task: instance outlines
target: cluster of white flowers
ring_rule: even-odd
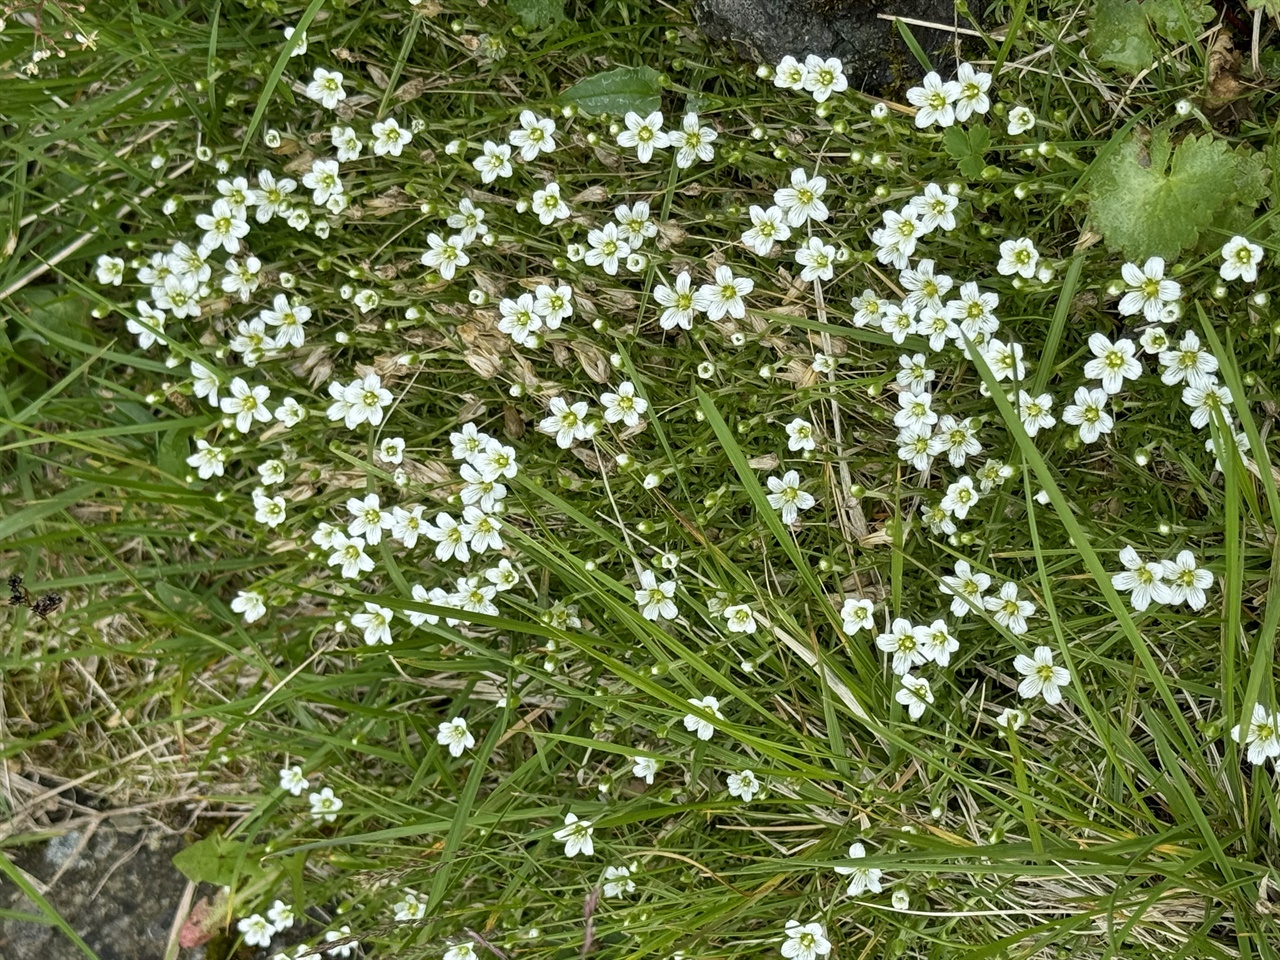
[[[237,929],[242,935],[245,945],[252,946],[268,947],[273,936],[294,926],[296,915],[293,907],[277,899],[267,911],[266,916],[256,913],[238,920]]]
[[[985,114],[991,108],[988,94],[993,80],[990,74],[978,72],[970,63],[960,63],[955,80],[944,82],[936,71],[926,74],[920,86],[907,90],[907,100],[917,108],[914,120],[915,126],[922,129],[934,126],[947,127],[957,122],[965,122],[975,115]]]

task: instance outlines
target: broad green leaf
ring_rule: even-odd
[[[1090,51],[1099,64],[1135,74],[1149,67],[1159,52],[1159,48],[1150,31],[1143,5],[1134,0],[1098,0],[1089,34]]]
[[[512,13],[519,17],[525,26],[530,29],[541,29],[553,26],[565,20],[564,7],[564,0],[507,0],[507,4]]]
[[[574,104],[583,112],[589,114],[623,114],[631,110],[645,116],[661,108],[659,73],[651,67],[639,67],[622,67],[588,77],[569,88],[561,97],[564,102]]]
[[[231,886],[239,875],[243,875],[250,862],[246,860],[248,843],[230,840],[219,834],[212,834],[174,855],[172,861],[179,871],[191,881],[212,883],[221,886]]]
[[[966,130],[958,126],[949,127],[944,134],[943,142],[948,154],[958,161],[958,166],[962,173],[971,178],[979,177],[986,164],[985,152],[990,140],[989,128],[979,123]]]
[[[1231,150],[1226,143],[1208,136],[1189,136],[1175,149],[1171,146],[1169,129],[1161,127],[1147,136],[1135,134],[1109,155],[1096,172],[1090,207],[1093,224],[1112,250],[1120,251],[1132,261],[1156,254],[1171,260],[1196,244],[1203,229],[1221,220],[1229,212],[1236,216],[1253,212],[1264,186],[1262,160],[1251,152]]]

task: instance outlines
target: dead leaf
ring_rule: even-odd
[[[591,379],[598,383],[608,383],[612,377],[612,368],[607,358],[600,349],[588,341],[579,338],[571,342],[571,347],[583,369]]]

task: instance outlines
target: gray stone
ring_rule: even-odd
[[[180,837],[120,831],[107,820],[89,835],[71,830],[44,843],[10,851],[19,867],[42,884],[51,884],[43,896],[103,960],[163,960],[170,931],[187,883],[172,864],[170,857],[184,845]],[[61,932],[44,924],[10,918],[0,921],[0,957],[4,960],[84,960],[84,954]],[[37,916],[41,912],[13,884],[0,880],[0,907]],[[181,951],[182,960],[196,960],[203,956],[203,949]]]
[[[920,68],[899,36],[894,24],[877,16],[882,13],[928,22],[972,28],[968,19],[958,14],[954,0],[779,0],[691,0],[695,20],[710,39],[731,42],[741,55],[757,62],[775,64],[787,53],[802,60],[808,53],[841,58],[852,89],[879,90],[920,75]],[[932,54],[954,43],[953,33],[914,26],[910,28],[924,50]],[[954,72],[943,69],[944,78]]]

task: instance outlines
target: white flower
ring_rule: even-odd
[[[227,456],[224,448],[211,446],[208,442],[202,439],[197,439],[197,451],[186,459],[187,464],[197,469],[200,479],[207,480],[215,476],[223,476]]]
[[[898,447],[897,456],[904,462],[921,471],[927,470],[932,460],[932,455],[928,452],[933,444],[929,426],[924,425],[905,427],[901,429],[896,440]]]
[[[271,922],[277,932],[291,928],[295,921],[294,907],[277,898],[267,913],[267,917]]]
[[[571,858],[581,853],[587,856],[593,855],[594,851],[592,836],[593,832],[592,822],[587,820],[580,820],[574,813],[567,813],[564,819],[564,826],[554,833],[554,838],[565,844],[565,855]]]
[[[321,791],[309,794],[310,811],[312,815],[327,822],[334,822],[338,811],[344,806],[343,801],[334,795],[332,788],[324,787]]]
[[[1241,279],[1248,283],[1256,282],[1258,268],[1263,258],[1263,248],[1242,236],[1236,235],[1226,242],[1220,250],[1224,261],[1218,270],[1223,281]],[[99,277],[101,283],[101,271]]]
[[[781,946],[782,956],[788,960],[815,960],[819,957],[824,957],[830,953],[831,947],[823,926],[817,922],[802,924],[795,920],[787,920],[785,927],[786,939]]]
[[[942,667],[948,667],[951,655],[959,649],[959,642],[950,633],[946,623],[941,619],[937,619],[927,627],[921,626],[916,628],[917,640],[925,657]]]
[[[98,283],[104,285],[121,286],[125,271],[125,263],[123,259],[103,254],[98,257],[96,263],[96,274]]]
[[[774,194],[774,202],[783,212],[790,227],[797,228],[811,220],[820,221],[828,220],[829,210],[822,200],[827,184],[826,178],[816,175],[810,179],[802,168],[794,168],[790,176],[791,186],[778,189]]]
[[[534,192],[532,199],[532,209],[538,216],[541,224],[550,225],[556,221],[568,218],[572,212],[561,196],[559,184],[555,182],[550,182],[543,188]]]
[[[927,448],[930,456],[937,456],[945,452],[952,467],[962,467],[970,456],[974,456],[981,452],[982,448],[977,436],[979,425],[977,418],[967,418],[961,422],[949,414],[941,417],[936,427],[936,433],[931,437]]]
[[[975,488],[972,478],[966,475],[949,485],[946,493],[941,502],[941,508],[958,519],[965,519],[968,512],[980,499],[980,492]]]
[[[974,572],[968,561],[961,560],[956,563],[953,575],[940,577],[939,590],[943,595],[953,596],[950,610],[954,616],[963,617],[973,609],[984,609],[984,594],[991,584],[991,577],[982,571]]]
[[[363,631],[365,644],[373,647],[379,643],[388,645],[392,644],[393,640],[390,629],[390,623],[394,615],[392,609],[368,601],[364,603],[365,611],[353,615],[351,619],[352,625]]]
[[[1214,382],[1219,365],[1216,356],[1202,349],[1201,341],[1193,331],[1186,331],[1175,349],[1170,349],[1159,352],[1159,361],[1163,369],[1161,379],[1166,385],[1173,386],[1185,380],[1188,385],[1207,387]]]
[[[1164,278],[1165,263],[1162,257],[1150,257],[1141,268],[1133,263],[1125,263],[1121,271],[1128,290],[1119,302],[1118,311],[1123,316],[1142,314],[1148,323],[1162,323],[1164,306],[1176,302],[1181,296],[1181,285],[1175,281]]]
[[[655,149],[666,149],[670,144],[669,135],[662,130],[663,116],[660,111],[655,111],[643,118],[636,112],[630,111],[624,117],[625,129],[617,135],[617,144],[622,147],[635,147],[639,161],[643,163],[649,162]]]
[[[508,479],[514,478],[520,470],[513,447],[503,444],[495,438],[490,438],[484,448],[473,456],[471,464],[485,482],[493,482],[503,478]]]
[[[562,397],[557,396],[552,398],[549,404],[549,415],[538,423],[538,431],[555,437],[557,445],[562,449],[568,449],[574,441],[588,439],[590,432],[587,422],[589,407],[584,400],[571,405]]]
[[[874,624],[873,613],[874,605],[871,600],[864,598],[851,598],[845,600],[840,612],[844,632],[851,637],[863,630],[872,628]]]
[[[631,252],[631,246],[620,233],[617,224],[611,222],[598,229],[589,231],[587,240],[589,247],[585,256],[586,263],[591,266],[601,266],[608,275],[612,276],[617,274],[620,259],[625,260]]]
[[[922,129],[935,125],[947,127],[953,124],[956,118],[954,104],[961,94],[960,84],[955,81],[943,82],[936,72],[930,71],[923,79],[922,86],[908,89],[907,98],[911,104],[917,107],[914,123],[916,127]]]
[[[1036,273],[1040,255],[1031,239],[1025,237],[1014,240],[1007,240],[1001,243],[999,250],[1000,258],[997,264],[997,272],[1005,276],[1018,275],[1027,279],[1033,278]]]
[[[909,893],[905,890],[900,888],[893,891],[891,898],[891,903],[894,909],[900,911],[905,911],[909,909],[910,905],[910,898]]]
[[[462,198],[459,203],[457,211],[447,216],[446,223],[450,228],[458,231],[458,235],[462,240],[463,244],[468,244],[489,233],[489,227],[483,222],[486,216],[485,210],[476,206],[469,198]]]
[[[966,282],[961,286],[958,298],[948,301],[945,308],[950,319],[958,323],[965,336],[971,340],[978,341],[995,333],[1000,325],[994,312],[999,303],[999,296],[993,292],[982,292],[975,282]]]
[[[932,395],[928,393],[913,393],[904,391],[898,394],[900,409],[894,416],[894,425],[902,429],[925,427],[931,427],[938,422],[938,415],[931,409]]]
[[[552,153],[557,147],[554,137],[556,125],[553,119],[538,116],[532,110],[521,110],[519,119],[520,127],[509,132],[508,139],[511,145],[519,148],[522,159],[527,162],[535,161],[541,153]]]
[[[403,899],[393,904],[394,919],[399,922],[409,922],[424,919],[427,904],[426,900],[420,900],[417,895],[412,892],[405,892]]]
[[[747,769],[735,774],[730,774],[727,778],[728,790],[731,796],[738,797],[745,803],[749,803],[760,789],[761,786],[753,771]]]
[[[257,173],[258,189],[251,192],[249,200],[255,208],[255,219],[260,223],[268,223],[275,215],[286,215],[290,205],[289,196],[297,189],[297,182],[290,178],[281,178],[278,182],[271,172],[264,170]]]
[[[1061,702],[1062,697],[1060,688],[1071,683],[1071,676],[1067,669],[1054,665],[1052,650],[1047,646],[1036,646],[1033,658],[1021,654],[1015,657],[1014,666],[1016,671],[1023,676],[1018,687],[1019,694],[1026,700],[1041,695],[1048,704],[1055,705]]]
[[[533,310],[542,320],[547,329],[554,330],[559,329],[563,321],[573,315],[574,309],[572,288],[564,283],[554,287],[541,283],[536,289]]]
[[[799,511],[811,508],[816,502],[812,495],[800,489],[800,478],[797,471],[792,470],[785,473],[782,478],[770,477],[766,481],[770,493],[766,496],[770,506],[780,511],[785,524],[796,523]]]
[[[986,114],[990,105],[988,94],[992,80],[991,74],[977,72],[970,63],[964,62],[959,65],[955,82],[960,89],[954,104],[956,121],[965,122],[974,114]]]
[[[844,74],[841,60],[835,57],[824,59],[812,54],[806,57],[802,82],[802,88],[812,94],[815,102],[823,103],[834,93],[844,92],[848,87],[848,81]]]
[[[910,268],[901,271],[899,279],[902,286],[907,293],[902,302],[903,308],[908,311],[914,313],[928,307],[939,311],[943,305],[943,297],[953,288],[954,282],[950,276],[935,273],[935,262],[931,259],[922,259],[914,269]]]
[[[628,380],[620,384],[616,393],[609,392],[602,394],[601,399],[605,420],[610,423],[622,423],[627,427],[635,427],[639,425],[642,416],[648,408],[648,401],[637,395],[635,385]]]
[[[725,607],[722,614],[726,621],[726,627],[732,633],[754,633],[757,628],[757,623],[754,613],[749,605],[742,604]]]
[[[504,546],[501,536],[501,521],[498,517],[485,513],[477,504],[464,507],[462,535],[469,543],[471,550],[477,554],[492,550],[502,550]]]
[[[1017,105],[1008,114],[1007,132],[1011,136],[1015,136],[1030,130],[1036,126],[1036,119],[1034,114],[1028,107]]]
[[[1229,419],[1228,415],[1233,399],[1230,391],[1227,387],[1212,383],[1203,386],[1191,385],[1184,388],[1181,401],[1194,409],[1189,420],[1196,429],[1201,429],[1207,425],[1215,412],[1221,413],[1223,417]]]
[[[300,766],[283,767],[279,772],[279,784],[281,789],[285,790],[294,796],[300,796],[303,790],[309,788],[309,782],[305,777]]]
[[[1078,427],[1080,440],[1084,443],[1094,443],[1099,436],[1111,433],[1115,422],[1107,411],[1110,396],[1101,389],[1090,389],[1082,386],[1078,388],[1073,398],[1074,402],[1064,409],[1062,418],[1065,423]]]
[[[1019,415],[1028,436],[1035,437],[1041,429],[1048,429],[1056,423],[1056,419],[1051,415],[1053,400],[1050,394],[1045,393],[1033,398],[1026,390],[1019,390]]]
[[[745,231],[741,237],[743,244],[760,256],[769,256],[775,242],[785,242],[790,236],[791,231],[786,214],[780,206],[774,205],[766,209],[756,205],[751,205],[748,212],[753,226]]]
[[[466,720],[460,716],[438,724],[437,743],[448,748],[450,755],[456,758],[461,756],[464,751],[475,746],[475,738],[468,728]]]
[[[922,231],[926,233],[938,229],[949,231],[955,228],[956,224],[954,213],[959,204],[959,199],[951,195],[936,183],[929,183],[921,194],[910,200],[910,205],[919,219]]]
[[[683,118],[680,131],[669,131],[668,136],[670,145],[677,148],[676,164],[679,169],[688,169],[698,160],[709,163],[714,157],[714,149],[711,144],[717,139],[717,132],[709,126],[701,126],[696,113],[687,113]]]
[[[331,543],[332,551],[327,561],[330,566],[342,565],[342,574],[345,579],[358,579],[362,573],[371,572],[374,568],[374,561],[364,553],[365,542],[361,537],[349,538],[344,534],[336,532]]]
[[[261,385],[251,388],[241,377],[235,377],[230,386],[231,396],[222,398],[220,405],[222,412],[236,416],[236,429],[241,433],[247,433],[255,422],[264,423],[272,420],[272,415],[266,404],[270,396],[270,391],[267,386]]]
[[[601,880],[603,895],[607,898],[616,898],[635,892],[636,888],[635,882],[631,879],[632,869],[627,866],[609,866],[604,869]]]
[[[468,941],[452,945],[444,954],[441,960],[476,960],[474,945]]]
[[[286,502],[282,496],[271,497],[267,495],[265,491],[260,488],[253,491],[252,497],[255,510],[255,521],[273,529],[281,524],[286,518]]]
[[[673,286],[658,284],[654,289],[654,296],[658,303],[665,308],[659,320],[662,330],[671,330],[676,328],[691,329],[693,318],[697,312],[705,311],[709,301],[709,297],[700,290],[696,292],[691,289],[691,276],[686,270],[678,275]]]
[[[888,631],[877,635],[876,644],[879,649],[892,655],[892,671],[900,676],[908,674],[911,669],[926,662],[926,655],[920,643],[920,635],[910,621],[904,618],[895,618]]]
[[[1010,581],[1002,584],[998,596],[986,597],[983,601],[985,609],[992,614],[994,620],[1015,635],[1023,635],[1028,629],[1026,619],[1035,614],[1035,607],[1032,602],[1019,599],[1017,583]]]
[[[1133,547],[1127,545],[1119,553],[1119,559],[1126,569],[1113,575],[1111,579],[1112,586],[1117,590],[1129,591],[1131,595],[1131,604],[1136,611],[1145,611],[1152,602],[1164,604],[1171,600],[1170,588],[1164,583],[1165,569],[1162,563],[1142,560]]]
[[[1122,390],[1125,379],[1137,379],[1142,374],[1142,366],[1136,358],[1136,349],[1132,339],[1122,338],[1113,343],[1103,333],[1095,332],[1089,337],[1088,344],[1095,358],[1085,363],[1084,374],[1088,378],[1101,380],[1103,390],[1110,395]]]
[[[614,213],[619,229],[619,234],[630,247],[632,251],[639,249],[645,240],[656,236],[658,231],[657,224],[652,221],[649,204],[644,201],[637,201],[634,205],[622,204],[616,207]]]
[[[806,420],[797,417],[785,426],[788,439],[788,449],[793,452],[811,450],[816,448],[815,432],[813,425]]]
[[[995,723],[1007,732],[1015,732],[1026,724],[1028,716],[1026,711],[1020,708],[1005,708],[995,719]]]
[[[376,122],[372,126],[372,132],[375,139],[373,145],[374,153],[379,156],[400,156],[403,149],[412,139],[412,131],[406,128],[402,128],[394,118],[388,118],[384,121]]]
[[[907,672],[901,679],[902,684],[894,696],[897,702],[907,706],[909,717],[913,720],[920,719],[926,707],[935,701],[928,680],[923,678],[918,678]]]
[[[339,165],[337,161],[316,158],[308,172],[303,175],[303,185],[313,191],[312,196],[313,203],[317,206],[324,206],[332,197],[344,194],[344,186],[339,173]],[[301,211],[305,215],[305,211]]]
[[[224,198],[215,201],[209,214],[200,214],[195,218],[197,226],[205,232],[201,242],[202,248],[212,251],[220,246],[229,254],[237,254],[241,245],[240,240],[250,232],[250,226],[243,216],[238,216],[229,203]]]
[[[881,881],[882,871],[876,868],[857,866],[838,866],[834,868],[837,873],[849,877],[849,884],[846,892],[848,896],[860,896],[867,892],[878,893],[882,891]],[[866,852],[862,843],[856,842],[849,847],[848,853],[849,859],[860,860],[866,857]]]
[[[269,946],[275,928],[268,920],[259,914],[254,915],[241,919],[237,925],[237,929],[243,936],[243,941],[246,946],[258,946],[265,947]]]
[[[654,777],[658,769],[658,763],[654,758],[648,757],[634,757],[632,760],[632,772],[635,777],[644,779],[647,784],[652,785],[654,781]]]
[[[802,282],[813,282],[817,280],[829,281],[833,278],[836,255],[835,247],[824,243],[819,237],[810,237],[796,250],[795,257],[797,264],[802,265],[801,278]]]
[[[380,441],[378,449],[378,457],[382,462],[397,465],[402,463],[405,446],[404,438],[397,437],[387,437]]]
[[[433,232],[428,234],[427,240],[429,249],[422,254],[420,259],[422,264],[437,271],[444,280],[452,280],[458,267],[469,265],[470,259],[464,248],[465,242],[460,234],[445,240]]]
[[[775,87],[780,89],[803,90],[805,72],[803,67],[794,56],[785,55],[775,69],[773,80]]]
[[[640,607],[643,618],[650,620],[668,619],[673,621],[678,615],[678,608],[672,599],[678,583],[673,580],[658,583],[652,570],[643,570],[640,575],[640,588],[634,591],[636,604]]]
[[[749,278],[734,276],[729,266],[720,264],[715,270],[715,283],[703,285],[698,292],[706,303],[705,310],[710,320],[718,322],[727,316],[737,319],[745,318],[745,305],[744,298],[754,290],[754,281]]]
[[[715,732],[715,727],[711,720],[699,714],[690,713],[684,717],[683,722],[686,730],[695,734],[699,740],[708,741]],[[689,698],[687,702],[717,720],[725,720],[719,709],[719,701],[716,697],[709,695],[699,699]]]
[[[534,297],[528,293],[522,293],[514,300],[505,297],[499,304],[500,319],[498,325],[498,329],[509,336],[516,344],[527,345],[533,342],[534,335],[543,327],[543,320],[537,312]]]
[[[1205,591],[1213,585],[1213,576],[1209,570],[1198,567],[1196,558],[1190,550],[1182,550],[1175,560],[1163,560],[1164,571],[1170,595],[1166,602],[1173,604],[1185,603],[1195,610],[1203,609],[1207,599]]]
[[[1252,718],[1245,736],[1245,742],[1248,747],[1247,755],[1250,762],[1256,765],[1263,763],[1268,759],[1280,756],[1280,716],[1270,714],[1262,704],[1254,703]],[[1240,725],[1236,724],[1230,731],[1231,739],[1240,743]]]
[[[483,146],[481,155],[474,160],[472,166],[480,173],[483,183],[490,184],[501,178],[507,178],[512,175],[511,154],[511,147],[505,144],[498,144],[492,141],[487,141]]]
[[[266,612],[265,598],[259,590],[254,589],[240,591],[230,604],[232,611],[243,614],[246,623],[252,623],[262,618]]]
[[[351,127],[334,125],[330,131],[330,140],[337,153],[339,163],[351,162],[359,159],[364,149],[364,145],[356,131]]]
[[[329,948],[326,952],[331,956],[347,958],[359,947],[359,942],[354,939],[341,945]],[[337,930],[330,930],[325,932],[325,942],[332,943],[336,941],[349,940],[351,936],[351,929],[349,925],[344,924]]]
[[[439,561],[444,562],[455,556],[461,563],[471,559],[466,527],[447,513],[439,512],[435,519],[435,523],[425,525],[424,531],[429,538],[438,544],[434,554]]]
[[[307,97],[321,103],[324,108],[331,110],[335,109],[338,103],[346,99],[347,94],[343,86],[343,74],[338,71],[330,71],[322,67],[317,67],[313,74],[313,78],[306,88],[305,92]]]

